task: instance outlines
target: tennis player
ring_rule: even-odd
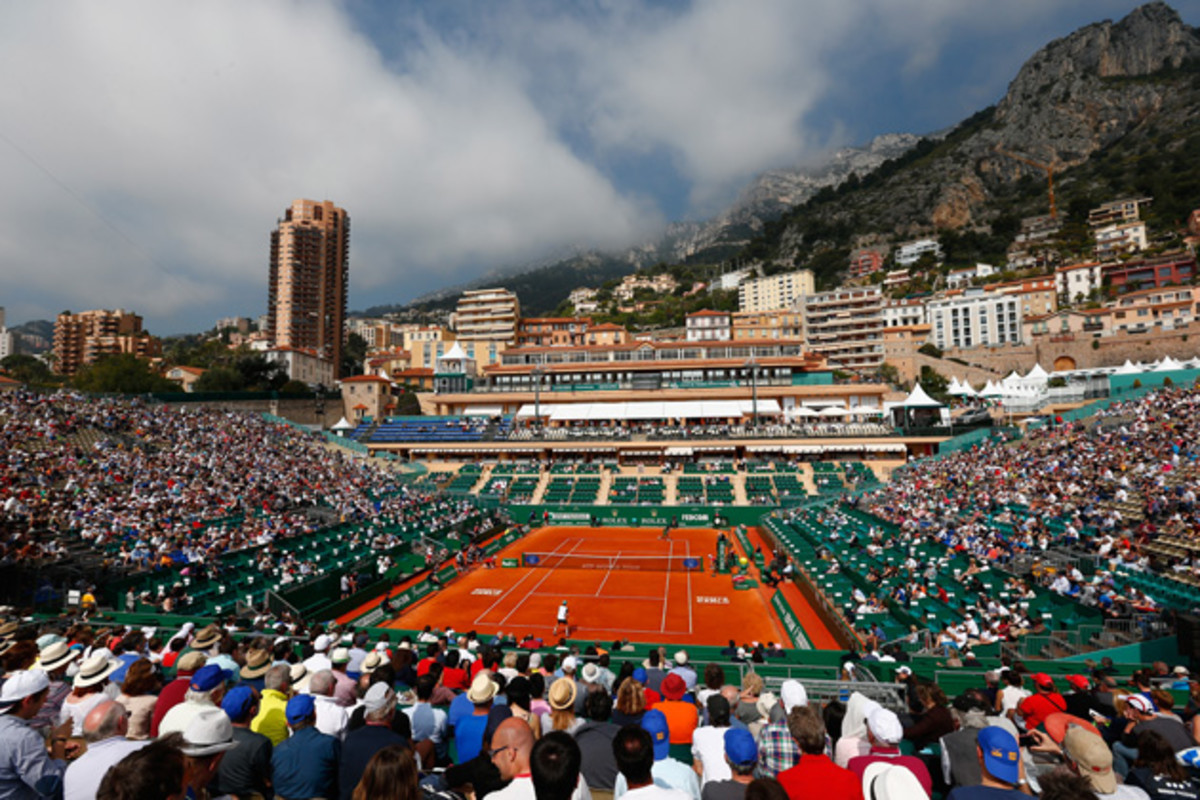
[[[565,635],[569,634],[568,609],[568,604],[566,600],[563,600],[557,611],[556,622],[554,629],[554,635],[558,634],[559,625],[563,627]]]

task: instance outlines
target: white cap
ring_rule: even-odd
[[[321,634],[314,640],[313,647],[316,652],[326,652],[331,644],[330,637],[324,634]]]
[[[340,664],[347,663],[350,661],[350,657],[348,649],[343,647],[338,647],[333,650],[330,656],[331,663]]]
[[[882,707],[877,707],[868,715],[867,724],[869,730],[876,740],[889,745],[894,745],[899,743],[903,737],[903,729],[898,717],[894,712]]]
[[[679,650],[674,655],[674,659],[677,665],[684,665],[688,663],[688,655],[686,650]]]
[[[793,708],[804,706],[808,704],[807,692],[801,683],[795,680],[785,680],[781,686],[780,691],[780,699],[786,712],[790,713]]]
[[[45,671],[39,669],[16,671],[5,680],[0,695],[0,714],[5,714],[12,710],[20,701],[37,693],[49,687],[49,678]]]
[[[371,712],[378,711],[386,707],[391,697],[394,696],[394,691],[384,683],[380,682],[372,685],[364,697],[363,702],[365,708],[367,712]]]
[[[184,730],[184,746],[180,749],[184,755],[192,757],[202,757],[224,752],[236,747],[238,743],[233,738],[233,726],[227,714],[219,708],[207,708],[200,711],[193,717]]]
[[[573,656],[567,656],[562,660],[561,666],[564,671],[574,671],[577,667],[577,659]]]

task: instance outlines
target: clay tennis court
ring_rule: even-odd
[[[520,567],[476,568],[383,626],[406,629],[453,626],[456,630],[511,633],[519,638],[531,634],[551,642],[557,608],[564,599],[570,606],[571,639],[612,640],[618,638],[667,643],[724,644],[729,641],[788,641],[769,601],[770,588],[735,590],[730,574],[711,575],[707,558],[715,552],[717,532],[711,529],[673,529],[669,540],[660,540],[661,528],[628,528],[548,527],[537,530],[498,553],[497,565],[514,558]],[[796,610],[816,648],[833,639],[808,608]]]

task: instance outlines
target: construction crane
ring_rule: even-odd
[[[1048,181],[1048,191],[1050,215],[1052,219],[1057,220],[1057,211],[1054,190],[1054,176],[1055,164],[1045,164],[1007,150],[997,144],[993,148],[996,153],[1046,172]]]

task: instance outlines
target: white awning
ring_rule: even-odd
[[[464,409],[463,416],[499,416],[503,414],[503,407],[496,405],[485,405],[483,406],[474,406]]]
[[[692,447],[669,447],[663,452],[667,456],[690,456],[694,454]]]

